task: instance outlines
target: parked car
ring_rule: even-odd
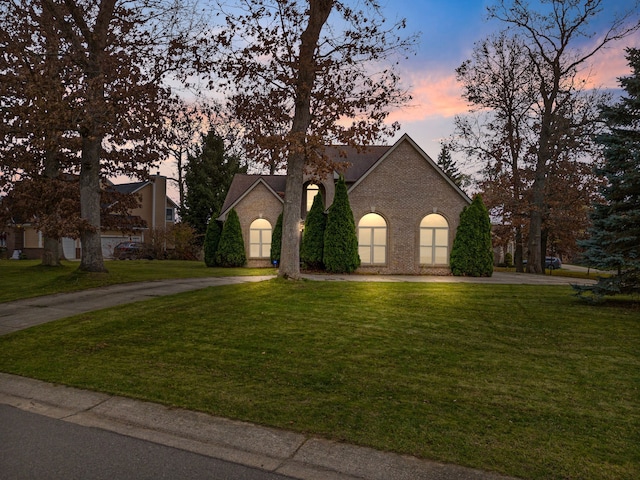
[[[121,260],[146,259],[152,259],[153,257],[148,246],[140,242],[122,242],[114,247],[114,259]]]
[[[562,267],[562,263],[560,259],[557,257],[545,257],[545,268],[548,269],[559,269]],[[527,261],[525,258],[523,261],[523,265],[527,266]]]
[[[545,260],[545,268],[548,269],[560,269],[562,266],[561,260],[557,257],[546,257]]]

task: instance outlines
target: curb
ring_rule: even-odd
[[[58,385],[8,374],[0,373],[0,403],[38,414],[84,426],[97,428],[223,460],[303,480],[494,480],[508,480],[513,478],[478,470],[428,461],[409,456],[379,451],[370,448],[351,445],[272,428],[216,417],[199,412],[167,407],[158,404]]]

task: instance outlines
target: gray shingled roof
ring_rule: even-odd
[[[358,151],[356,147],[346,146],[330,146],[326,148],[325,152],[332,161],[336,163],[349,162],[346,171],[342,172],[345,178],[347,184],[355,182],[365,173],[386,153],[393,147],[389,146],[371,146],[366,148],[366,150]]]
[[[137,182],[121,184],[114,184],[110,187],[119,193],[128,194],[134,193],[150,182],[148,181],[143,181],[141,182]]]

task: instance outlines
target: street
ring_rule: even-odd
[[[40,479],[47,480],[60,480],[85,479],[90,480],[137,479],[197,479],[220,480],[286,480],[288,477],[258,470],[94,428],[85,427],[28,412],[0,403],[0,480]]]

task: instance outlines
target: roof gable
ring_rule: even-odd
[[[383,162],[404,142],[408,142],[431,167],[457,192],[466,202],[470,204],[471,200],[465,192],[460,189],[451,179],[413,140],[409,135],[405,134],[402,137],[368,168],[348,189],[348,194],[352,191]]]
[[[264,185],[281,203],[285,203],[283,199],[286,180],[286,176],[282,175],[259,175],[235,174],[220,213],[220,218],[226,217],[227,213],[233,208],[254,189],[259,185]]]

